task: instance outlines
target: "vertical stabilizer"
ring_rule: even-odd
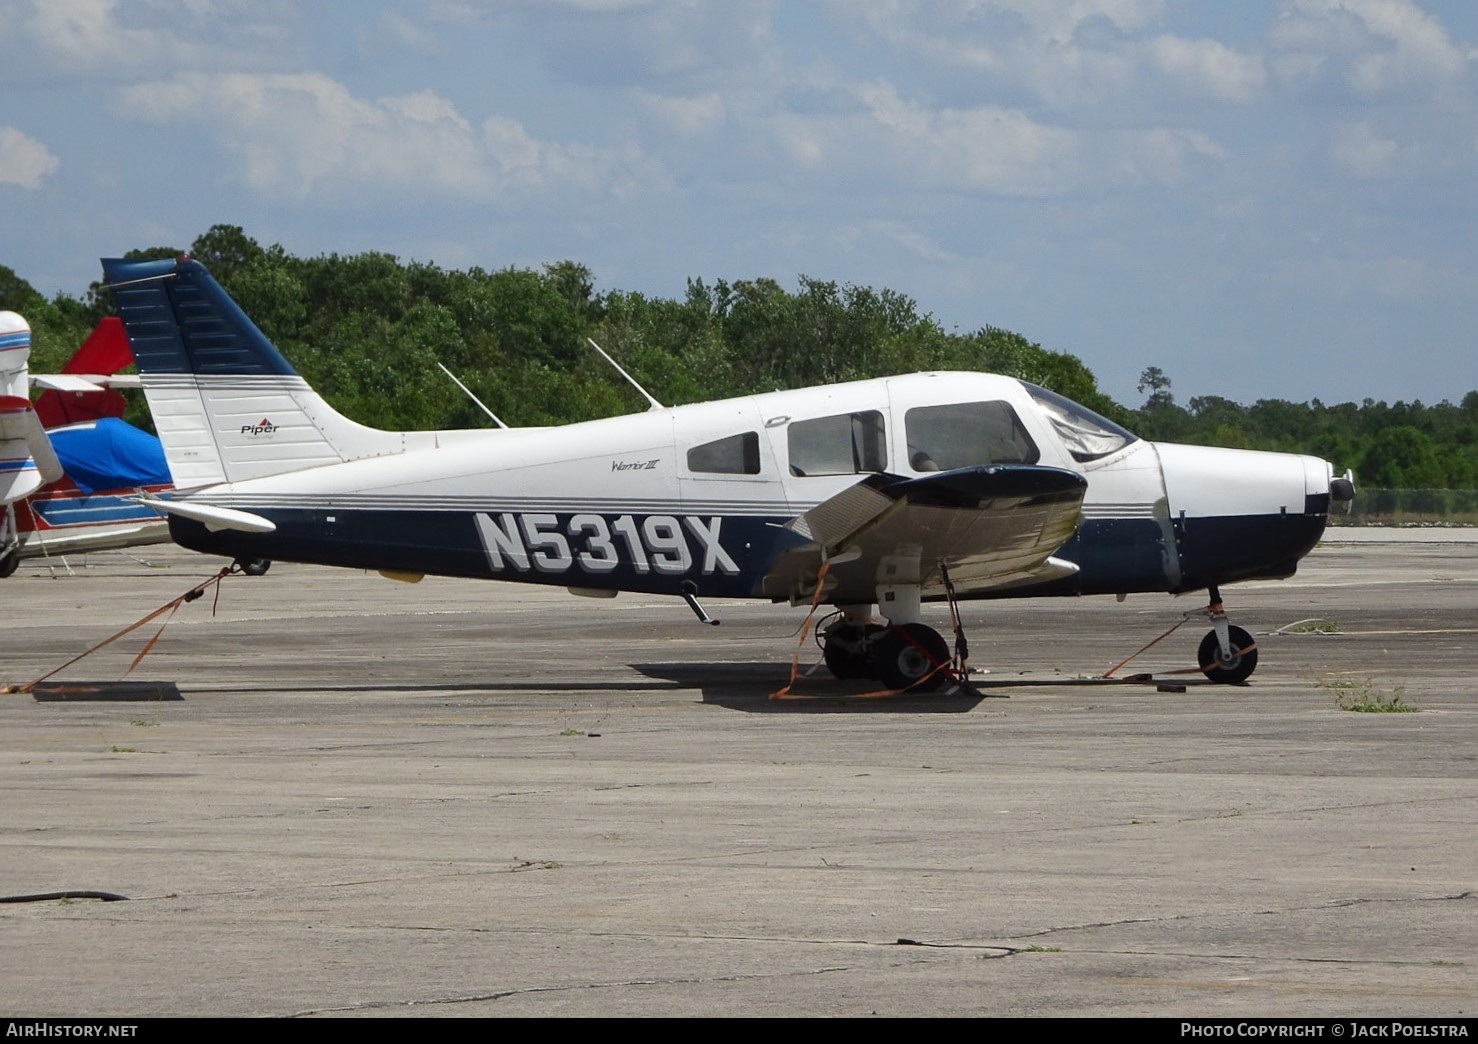
[[[182,489],[246,480],[363,458],[404,452],[405,436],[361,426],[333,410],[303,379],[199,263],[186,257],[175,260],[102,259],[104,278],[112,290],[175,483]]]

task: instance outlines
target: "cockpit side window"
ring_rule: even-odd
[[[1065,397],[1027,382],[1022,382],[1023,386],[1038,404],[1074,460],[1085,463],[1105,457],[1137,441],[1138,437],[1112,421]]]
[[[1031,464],[1039,461],[1039,451],[1010,405],[1003,401],[985,401],[918,407],[908,410],[905,416],[909,465],[916,473],[995,464]]]
[[[887,458],[884,417],[879,411],[870,410],[790,423],[788,430],[788,445],[791,474],[799,476],[835,475],[885,471]]]
[[[758,433],[750,431],[716,440],[691,448],[687,454],[688,471],[696,473],[757,475],[761,472]]]

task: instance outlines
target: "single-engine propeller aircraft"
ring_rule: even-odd
[[[1288,577],[1324,531],[1330,500],[1353,496],[1353,483],[1317,457],[1151,443],[1058,394],[1013,378],[979,373],[923,373],[699,403],[555,427],[411,432],[372,430],[341,416],[316,394],[197,261],[103,259],[178,492],[145,500],[169,518],[173,539],[191,549],[248,560],[273,559],[372,569],[401,580],[433,574],[551,584],[594,597],[629,591],[679,595],[707,622],[698,598],[762,598],[838,609],[820,636],[827,665],[839,677],[878,677],[891,688],[932,687],[950,654],[943,636],[922,621],[921,604],[952,592],[960,598],[1209,591],[1212,628],[1200,647],[1199,664],[1214,681],[1241,682],[1257,663],[1251,635],[1227,622],[1218,587],[1240,580]]]
[[[105,318],[64,367],[62,375],[29,374],[31,328],[17,312],[0,312],[0,578],[11,576],[22,559],[167,542],[170,534],[157,513],[131,499],[140,487],[155,494],[169,488],[169,475],[158,440],[121,420],[125,404],[116,387],[138,385],[137,377],[114,375],[133,361],[119,320]],[[28,396],[32,385],[44,389],[34,404]]]

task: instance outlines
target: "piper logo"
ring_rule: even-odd
[[[240,433],[245,436],[254,437],[273,434],[279,428],[267,418],[263,418],[258,424],[246,424],[241,426]]]

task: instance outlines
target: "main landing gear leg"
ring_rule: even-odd
[[[1205,611],[1213,626],[1201,641],[1198,651],[1198,662],[1203,673],[1212,681],[1225,684],[1237,684],[1245,681],[1255,670],[1258,660],[1258,653],[1252,635],[1243,628],[1230,624],[1222,603],[1218,586],[1212,585],[1208,587],[1209,605]]]
[[[883,625],[872,622],[871,605],[838,605],[839,616],[821,635],[824,661],[835,678],[846,680],[877,677],[869,650],[873,644],[888,629]]]
[[[19,563],[19,541],[16,531],[14,504],[6,504],[4,516],[0,516],[0,578],[6,578],[14,573]]]
[[[839,607],[842,616],[822,633],[824,660],[834,676],[843,679],[876,678],[891,689],[933,691],[950,680],[950,650],[945,638],[919,620],[921,593],[918,585],[885,585],[878,588],[879,602],[888,620],[887,626],[871,622],[871,606],[851,605]]]

